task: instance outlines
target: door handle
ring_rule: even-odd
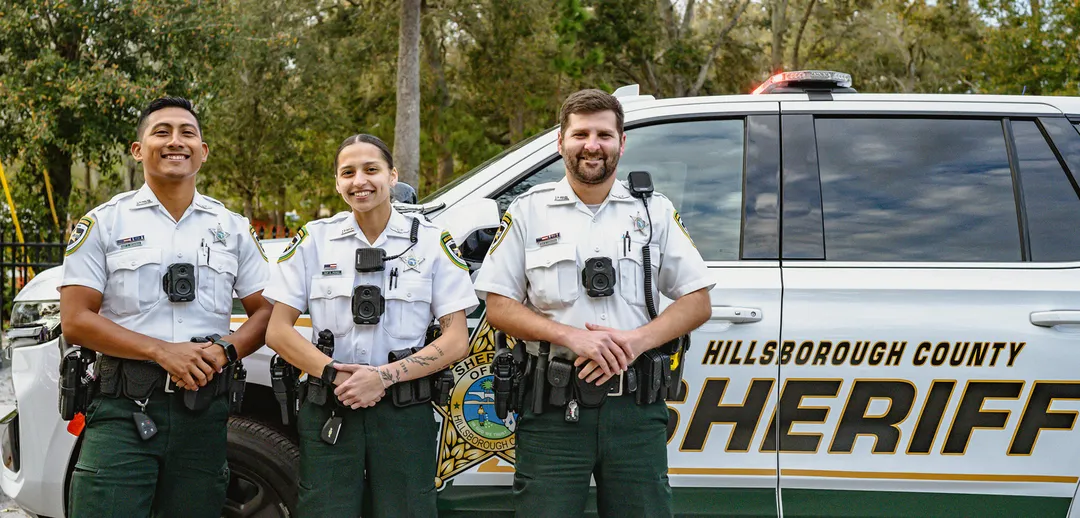
[[[757,322],[762,319],[762,311],[758,308],[743,307],[723,306],[712,306],[712,312],[710,320],[728,321],[736,324]]]
[[[1080,311],[1076,310],[1055,310],[1053,311],[1046,311],[1032,312],[1030,315],[1030,321],[1033,325],[1045,327],[1052,327],[1057,325],[1074,324],[1080,324]]]

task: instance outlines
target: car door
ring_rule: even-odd
[[[718,283],[712,293],[713,318],[691,335],[691,347],[684,363],[685,398],[669,402],[669,462],[676,512],[703,515],[746,516],[776,516],[776,455],[759,451],[774,394],[777,365],[758,360],[779,338],[780,298],[778,193],[779,189],[779,123],[777,102],[752,102],[676,106],[627,112],[626,151],[618,165],[619,179],[632,170],[650,171],[656,191],[670,198]],[[551,135],[549,145],[494,176],[482,189],[504,210],[514,198],[535,185],[561,179],[565,171]],[[455,476],[440,498],[449,503],[455,491],[462,494],[484,484],[511,485],[513,455],[503,450],[497,460],[479,464]],[[672,301],[666,299],[659,302],[660,312]],[[453,452],[453,443],[441,447]]]
[[[1080,476],[1080,445],[1073,431],[1080,403],[1080,318],[1080,235],[1075,231],[1080,213],[1080,196],[1060,146],[1048,137],[1053,133],[1078,139],[1058,110],[1040,104],[879,102],[784,103],[785,142],[782,268],[784,288],[778,442],[782,515],[788,516],[1065,516]],[[788,155],[788,145],[803,152]]]

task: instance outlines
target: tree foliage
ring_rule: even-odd
[[[42,179],[48,170],[62,221],[124,188],[137,187],[138,168],[125,157],[140,107],[162,93],[188,96],[197,100],[211,152],[199,188],[251,217],[282,228],[291,212],[304,221],[345,208],[334,191],[331,166],[338,144],[350,134],[373,133],[397,148],[398,56],[401,3],[395,0],[103,0],[0,0],[0,154],[20,204],[46,224],[51,220]],[[611,90],[633,82],[655,97],[746,93],[779,69],[833,69],[852,73],[857,90],[868,92],[925,92],[1078,95],[1080,4],[1070,0],[592,0],[423,0],[420,4],[419,82],[418,191],[427,194],[512,144],[556,123],[558,106],[567,94],[584,86]],[[75,182],[86,196],[68,196]]]

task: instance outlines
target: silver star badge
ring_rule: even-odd
[[[230,233],[224,231],[219,222],[216,229],[212,228],[208,229],[213,236],[213,242],[219,242],[223,244],[223,245],[227,245],[227,239],[230,235]]]
[[[634,229],[643,235],[645,235],[645,229],[647,225],[646,221],[641,217],[640,212],[635,216],[630,216],[633,223]]]
[[[414,255],[410,254],[409,256],[405,256],[400,259],[405,263],[406,267],[405,271],[411,270],[419,272],[418,266],[424,261],[424,257],[418,257]]]

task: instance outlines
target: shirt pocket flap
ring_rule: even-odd
[[[109,271],[113,272],[121,270],[135,270],[147,264],[160,264],[162,255],[161,250],[157,248],[140,247],[133,249],[114,252],[107,255],[106,260]]]
[[[386,298],[406,302],[423,302],[430,303],[432,296],[432,281],[424,279],[413,279],[411,280],[399,280],[394,289],[386,292]]]
[[[568,243],[566,244],[558,244],[545,246],[535,250],[527,251],[525,255],[525,266],[527,270],[538,268],[547,268],[561,262],[567,261],[576,262],[576,249],[574,245]]]
[[[352,286],[350,280],[339,278],[334,279],[316,279],[311,282],[310,299],[330,299],[342,297],[351,297]]]
[[[220,250],[211,250],[209,254],[202,253],[198,254],[198,264],[208,266],[215,271],[219,273],[226,273],[234,275],[238,272],[238,258],[234,254]]]

